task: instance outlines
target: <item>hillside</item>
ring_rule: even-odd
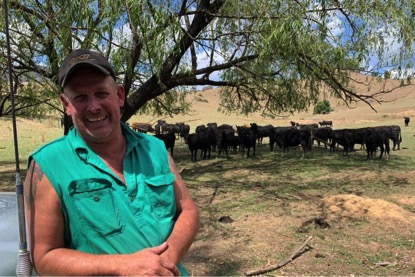
[[[292,115],[284,115],[274,118],[264,118],[259,114],[255,114],[248,116],[234,114],[228,115],[218,112],[220,100],[220,88],[202,90],[189,95],[189,101],[192,102],[193,113],[186,115],[182,115],[171,117],[155,118],[151,116],[134,116],[129,122],[146,122],[155,124],[158,119],[165,119],[168,123],[183,122],[189,124],[192,131],[198,125],[205,124],[209,122],[216,122],[219,124],[243,125],[255,122],[260,125],[271,124],[275,126],[288,126],[290,121],[293,121],[305,124],[310,123],[316,123],[323,120],[332,120],[334,123],[334,128],[368,125],[372,125],[378,122],[401,124],[404,116],[415,117],[415,90],[414,85],[399,87],[401,80],[389,80],[385,83],[379,82],[375,79],[361,74],[352,74],[355,81],[354,86],[358,92],[365,93],[369,88],[369,93],[372,95],[378,92],[384,87],[388,89],[395,87],[399,88],[389,93],[377,96],[376,98],[380,103],[375,101],[371,101],[372,108],[367,104],[361,101],[357,103],[353,103],[348,107],[342,100],[328,96],[326,99],[329,100],[334,112],[324,115],[312,115],[313,107],[310,107],[309,111],[297,113]]]
[[[190,163],[189,150],[182,140],[178,140],[174,152],[175,161],[183,179],[200,210],[201,221],[198,235],[183,263],[192,276],[243,276],[245,271],[261,268],[285,261],[306,239],[312,239],[304,251],[285,266],[269,274],[282,276],[414,276],[415,270],[414,247],[415,213],[415,198],[413,194],[415,176],[414,121],[402,129],[403,144],[400,151],[391,151],[391,158],[367,162],[365,152],[358,150],[345,159],[340,150],[332,153],[322,147],[314,147],[312,152],[303,159],[295,148],[291,150],[282,158],[280,149],[270,152],[268,147],[258,146],[256,156],[248,158],[239,152],[230,153],[229,158],[213,153],[212,158]],[[253,116],[225,115],[218,112],[220,89],[199,91],[190,95],[195,112],[190,115],[164,119],[168,122],[187,122],[193,127],[210,122],[225,123],[237,125],[253,122],[277,126],[288,125],[290,120],[305,123],[332,119],[335,128],[363,125],[396,124],[403,126],[403,116],[415,117],[415,95],[410,87],[405,87],[383,96],[384,104],[372,103],[377,112],[361,102],[351,110],[337,99],[329,99],[335,111],[327,115],[315,115],[306,112],[276,119]],[[25,177],[27,156],[41,144],[62,135],[62,130],[57,120],[51,118],[39,121],[18,118],[19,150],[22,173]],[[15,191],[14,149],[10,119],[0,117],[0,127],[4,130],[0,135],[0,191]],[[154,123],[160,118],[138,117],[132,121]],[[371,89],[376,93],[376,86],[371,84]]]

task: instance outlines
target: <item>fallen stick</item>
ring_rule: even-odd
[[[264,268],[253,270],[245,272],[246,277],[247,276],[250,276],[262,274],[267,272],[275,270],[284,266],[294,260],[300,253],[305,246],[309,243],[312,238],[312,236],[309,236],[303,243],[303,244],[296,249],[290,256],[289,258],[281,262],[276,265],[272,265]]]

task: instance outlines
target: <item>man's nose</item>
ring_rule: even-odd
[[[101,106],[100,103],[99,99],[96,98],[96,97],[92,97],[88,99],[88,109],[93,112],[95,112],[99,110]]]

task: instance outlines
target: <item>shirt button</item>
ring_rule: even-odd
[[[100,201],[99,200],[99,197],[95,197],[92,199],[96,202]]]

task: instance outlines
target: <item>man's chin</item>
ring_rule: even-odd
[[[104,139],[108,137],[110,133],[110,131],[105,129],[106,128],[102,128],[97,130],[98,129],[90,130],[92,129],[87,129],[85,133],[88,138],[93,141],[98,141]]]

